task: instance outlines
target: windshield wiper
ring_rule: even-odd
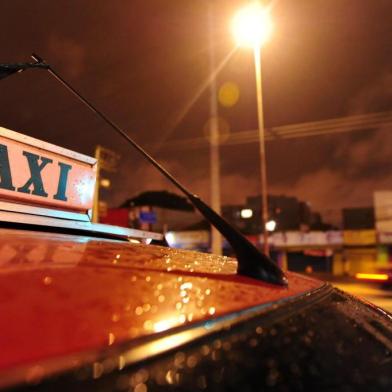
[[[57,73],[52,67],[36,54],[32,54],[32,58],[40,65],[44,64],[49,73],[54,77],[92,111],[105,122],[132,146],[173,184],[184,193],[197,210],[203,215],[205,219],[219,231],[226,239],[233,249],[237,258],[238,264],[238,274],[241,275],[261,280],[269,283],[281,285],[287,285],[288,281],[283,271],[278,267],[274,261],[261,252],[236,229],[213,210],[196,195],[192,193],[180,183],[161,165],[140,146],[121,128],[94,106]]]

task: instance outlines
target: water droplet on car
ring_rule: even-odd
[[[109,346],[113,344],[115,340],[115,335],[113,333],[109,333],[108,336],[108,344]]]

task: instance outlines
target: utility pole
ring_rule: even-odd
[[[210,116],[208,124],[209,124],[210,142],[210,173],[211,207],[219,214],[221,214],[220,189],[220,165],[219,142],[218,116],[217,95],[216,76],[211,77],[210,90]],[[209,58],[210,74],[215,75],[215,59],[214,36],[213,28],[214,12],[214,8],[213,1],[209,1],[208,6],[208,20],[209,42]],[[211,225],[211,252],[220,255],[222,254],[222,238],[218,231],[213,227]]]
[[[254,47],[254,54],[255,67],[256,81],[257,107],[259,138],[260,169],[261,185],[261,206],[262,212],[261,216],[263,239],[263,250],[266,255],[269,255],[269,245],[268,240],[269,236],[266,224],[267,224],[269,216],[268,209],[268,199],[267,176],[265,144],[265,131],[263,110],[262,87],[261,53],[261,47]]]

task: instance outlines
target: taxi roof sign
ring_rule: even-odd
[[[97,160],[91,157],[45,142],[8,129],[0,127],[0,221],[21,224],[44,226],[82,231],[89,233],[96,233],[130,239],[137,238],[147,242],[151,240],[162,240],[162,234],[121,227],[92,223],[91,219],[97,171]]]
[[[37,207],[54,208],[58,210],[74,212],[86,215],[92,207],[96,176],[96,160],[92,158],[55,145],[38,140],[4,128],[0,128],[0,199]]]

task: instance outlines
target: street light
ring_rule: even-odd
[[[275,220],[270,220],[265,224],[265,228],[270,232],[273,232],[276,228],[277,223],[276,222]]]
[[[255,1],[242,9],[236,14],[233,20],[233,33],[238,45],[252,48],[254,53],[255,70],[256,78],[257,106],[259,135],[260,159],[261,190],[262,200],[262,215],[263,239],[264,253],[269,255],[268,232],[266,225],[268,221],[267,179],[265,149],[265,140],[262,93],[261,60],[261,49],[263,45],[269,38],[273,29],[273,25],[269,13],[269,9],[262,6],[259,2]]]
[[[256,48],[259,50],[264,43],[270,38],[273,28],[272,20],[271,19],[268,8],[261,6],[259,2],[255,1],[246,6],[240,10],[238,12],[234,17],[233,22],[233,33],[238,46],[243,46],[251,48]]]

